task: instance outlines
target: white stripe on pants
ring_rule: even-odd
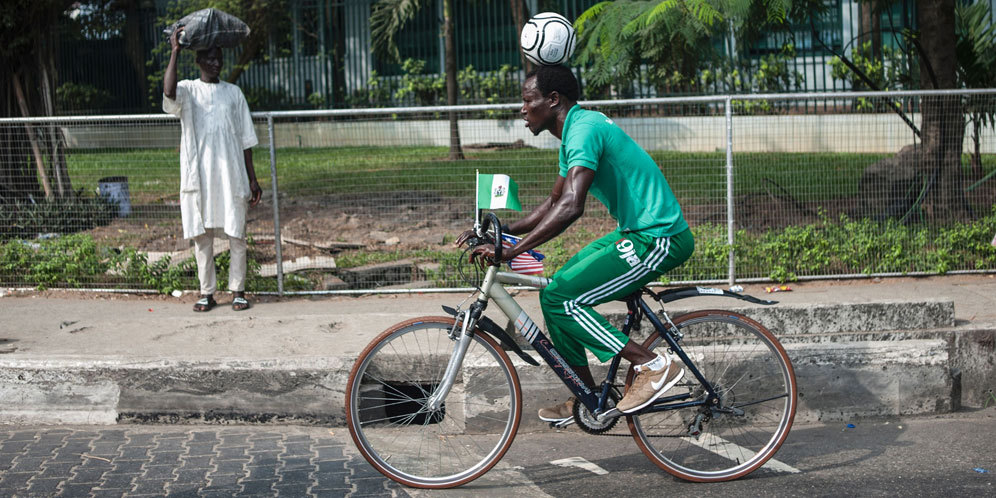
[[[207,228],[204,234],[194,237],[195,251],[201,290],[201,295],[210,295],[214,293],[217,287],[213,245],[215,237],[228,237],[230,251],[229,290],[233,292],[244,292],[245,279],[247,264],[247,246],[246,239],[235,238],[224,233],[223,228]]]

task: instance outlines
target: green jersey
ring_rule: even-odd
[[[609,212],[617,221],[620,230],[624,232],[642,232],[655,237],[670,237],[689,228],[683,217],[680,206],[661,171],[651,157],[610,119],[600,112],[585,110],[576,105],[569,110],[562,133],[562,143],[559,154],[560,175],[566,177],[570,167],[581,166],[594,170],[595,175],[589,191],[607,207]]]

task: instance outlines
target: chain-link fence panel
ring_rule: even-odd
[[[274,115],[281,225],[286,272],[297,274],[285,280],[287,290],[316,290],[446,288],[476,285],[461,277],[458,266],[463,249],[453,246],[460,233],[473,227],[477,174],[507,174],[516,182],[525,213],[547,199],[559,174],[558,161],[559,140],[546,131],[535,136],[525,127],[517,106],[467,106],[453,113],[452,122],[446,108],[396,109],[355,114],[333,112],[279,113]],[[693,224],[718,223],[722,228],[726,210],[726,155],[714,153],[726,143],[722,99],[711,98],[698,102],[651,103],[645,102],[593,102],[585,105],[608,115],[649,152],[666,174]],[[584,245],[615,229],[616,224],[598,200],[589,199],[584,216],[558,238],[539,247],[546,272],[551,274]],[[673,280],[725,279],[727,268],[725,259],[718,267],[705,260],[696,260],[675,272]],[[523,213],[503,209],[497,213],[504,223],[518,219]],[[724,239],[716,243],[725,247],[724,228],[715,233]]]
[[[183,238],[179,196],[180,158],[180,122],[168,115],[55,118],[27,120],[4,119],[0,124],[0,245],[0,285],[11,287],[64,287],[98,289],[167,291],[198,288],[192,243]],[[264,119],[256,131],[262,142],[254,151],[263,187],[269,184],[267,132]],[[222,278],[227,270],[227,255],[217,258]],[[272,242],[272,208],[266,217]],[[255,226],[268,226],[254,221],[249,225],[252,238]],[[250,219],[258,218],[261,208],[250,211]],[[264,205],[268,202],[268,190],[264,190]]]
[[[666,276],[670,282],[723,282],[865,275],[928,274],[996,270],[996,249],[989,244],[996,232],[996,142],[992,125],[996,91],[765,95],[585,102],[583,106],[604,112],[651,155],[663,171],[696,237],[693,258]],[[254,115],[260,144],[253,150],[256,173],[264,192],[262,203],[249,211],[250,292],[400,292],[465,288],[475,282],[460,273],[461,250],[453,241],[475,221],[475,174],[507,174],[518,184],[521,202],[527,212],[549,196],[558,172],[559,140],[546,131],[534,136],[524,125],[515,105],[258,113]],[[170,290],[198,288],[191,243],[182,238],[179,198],[179,123],[170,116],[106,116],[0,121],[0,286]],[[539,247],[548,276],[584,245],[615,228],[615,223],[598,200],[589,199],[584,217],[557,238]],[[220,282],[228,267],[223,244],[216,244]],[[524,213],[502,210],[497,213],[505,223]]]
[[[924,274],[993,269],[996,259],[988,243],[996,229],[996,181],[993,177],[996,142],[991,124],[996,98],[992,93],[940,92],[903,93],[796,97],[752,96],[733,101],[733,141],[736,274],[738,278],[786,279],[840,276]],[[829,103],[832,113],[821,109]]]

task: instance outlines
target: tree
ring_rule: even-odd
[[[965,124],[964,118],[965,108],[959,96],[930,96],[920,100],[921,124],[918,128],[908,116],[902,117],[920,139],[920,144],[897,155],[896,167],[903,169],[892,175],[898,178],[910,177],[910,169],[919,180],[918,192],[907,200],[904,219],[917,210],[930,219],[943,220],[963,217],[971,212],[963,187],[964,177],[961,162]],[[901,33],[910,52],[908,58],[917,64],[910,64],[910,73],[919,72],[919,87],[923,89],[956,89],[968,84],[963,67],[971,54],[975,49],[985,50],[985,40],[979,39],[980,47],[968,48],[965,33],[959,34],[956,21],[956,0],[916,0],[918,30],[905,30]],[[877,90],[873,79],[844,56],[838,55],[854,75],[870,87]],[[868,9],[877,12],[904,0],[865,0]],[[978,68],[971,72],[985,85],[985,75],[979,76]],[[979,61],[985,61],[990,55],[981,55]]]
[[[822,0],[664,0],[654,1],[618,0],[600,2],[584,12],[575,22],[578,33],[577,65],[588,66],[586,81],[596,92],[613,84],[628,85],[638,77],[641,66],[646,65],[650,69],[649,80],[656,86],[658,93],[699,91],[698,76],[702,70],[730,59],[737,63],[742,52],[764,34],[788,28],[788,19],[803,18],[810,13],[824,8]],[[718,52],[712,42],[723,37],[735,41],[726,54]]]
[[[73,2],[65,0],[10,0],[0,14],[0,63],[5,69],[2,84],[2,113],[7,116],[19,114],[23,117],[50,116],[55,114],[55,90],[58,82],[55,60],[56,48],[62,19]],[[25,124],[23,131],[7,130],[11,134],[19,134],[30,142],[34,173],[24,167],[24,156],[14,148],[17,143],[23,143],[23,139],[10,141],[5,136],[0,147],[0,177],[6,197],[22,198],[35,195],[40,189],[47,200],[72,194],[72,186],[65,163],[62,136],[54,126],[33,126]]]
[[[372,34],[372,48],[374,53],[389,60],[400,62],[400,56],[395,37],[424,5],[423,0],[381,0],[373,6],[370,22]],[[447,105],[452,106],[457,105],[458,95],[456,59],[453,36],[452,0],[443,0],[443,24],[441,28],[441,34],[444,39],[444,70],[446,83]],[[449,159],[455,160],[464,159],[459,133],[458,118],[455,112],[448,112],[450,135]]]
[[[956,17],[958,75],[962,85],[969,88],[996,88],[996,26],[991,21],[993,13],[989,3],[979,2],[971,5],[958,4],[955,11]],[[981,163],[980,136],[982,126],[996,127],[996,106],[991,98],[969,98],[965,106],[972,126],[972,137],[973,149],[971,153],[971,164],[976,176],[984,175]]]

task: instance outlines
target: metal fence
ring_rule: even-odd
[[[988,245],[996,229],[996,137],[991,127],[975,126],[974,113],[996,109],[996,89],[975,91],[754,95],[583,102],[583,106],[605,112],[654,157],[677,195],[697,240],[693,258],[668,276],[672,282],[736,282],[955,272],[996,271],[996,249]],[[422,292],[468,287],[453,240],[474,221],[475,172],[509,174],[519,185],[523,206],[533,207],[548,195],[555,176],[559,141],[548,133],[532,136],[518,116],[519,105],[468,106],[254,113],[260,143],[254,150],[256,169],[265,196],[249,213],[251,292],[311,293]],[[0,286],[135,290],[197,289],[191,242],[181,238],[178,164],[179,124],[169,115],[0,119]],[[560,237],[540,247],[549,275],[586,243],[614,229],[614,222],[597,200],[589,200],[585,216]],[[450,150],[449,112],[458,114],[460,151]],[[502,220],[513,220],[522,213],[501,211]],[[223,252],[218,258],[222,273],[227,268]]]

